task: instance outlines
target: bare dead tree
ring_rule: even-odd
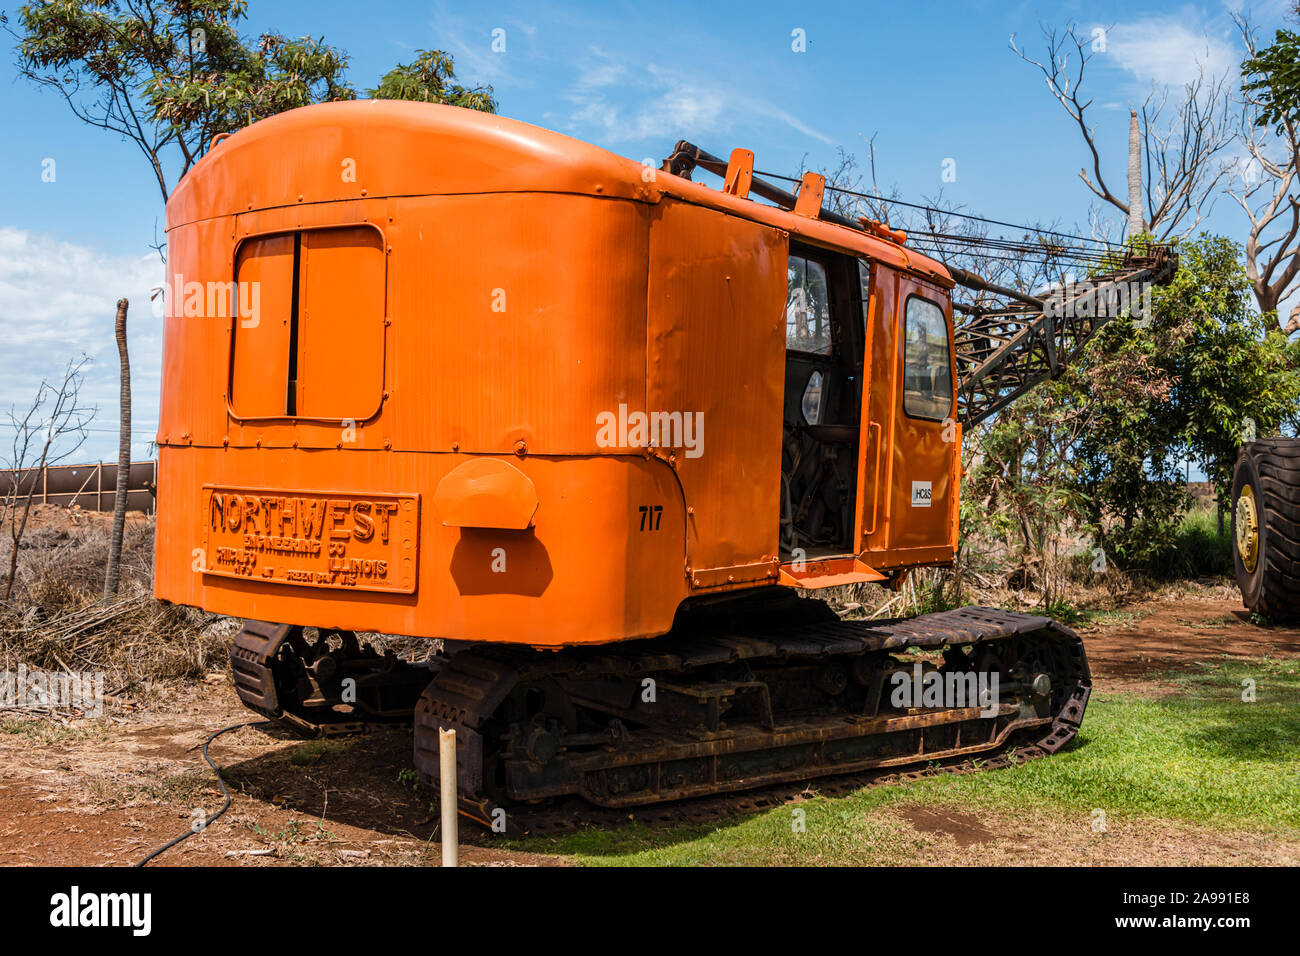
[[[14,439],[7,460],[0,461],[8,470],[0,512],[7,524],[10,542],[8,571],[2,600],[8,601],[15,581],[19,549],[26,530],[39,479],[44,469],[65,459],[76,452],[88,438],[87,428],[97,411],[82,404],[80,397],[83,370],[90,360],[86,356],[68,363],[60,379],[53,383],[43,380],[31,405],[22,413],[11,407],[8,416]]]
[[[125,297],[118,300],[116,308],[115,333],[120,362],[120,405],[119,456],[116,480],[115,498],[110,549],[105,575],[104,600],[117,596],[120,580],[120,560],[122,551],[131,461],[131,397],[130,374],[126,329],[128,301]]]
[[[894,206],[901,196],[897,186],[892,186],[888,193],[882,193],[877,178],[875,140],[877,133],[870,138],[862,137],[867,146],[867,167],[864,174],[856,154],[837,146],[837,160],[835,168],[822,171],[825,177],[827,189],[823,201],[824,208],[850,219],[865,218],[873,220],[892,228],[894,220],[900,219],[898,207]],[[798,181],[809,168],[806,153],[792,179]]]
[[[1049,234],[1061,225],[1036,223],[1023,227],[1019,238],[1028,254],[1022,258],[1008,252],[989,249],[985,241],[991,236],[988,224],[966,214],[965,206],[949,202],[942,193],[905,203],[896,184],[882,190],[877,173],[875,135],[862,137],[868,148],[865,172],[856,155],[839,147],[836,166],[826,171],[825,208],[849,218],[868,218],[908,234],[914,243],[943,262],[971,271],[995,283],[1027,291],[1068,280],[1074,264],[1067,258],[1056,260],[1042,254],[1053,244]],[[975,305],[986,305],[992,297],[987,293],[973,293]],[[793,179],[799,179],[807,168],[806,155]],[[943,237],[942,248],[934,248],[936,234]]]
[[[875,142],[878,132],[874,132],[869,139],[863,135],[859,134],[866,144],[868,152],[868,173],[870,180],[872,194],[880,198],[868,202],[866,208],[875,215],[870,218],[874,218],[888,227],[893,228],[891,222],[894,217],[890,210],[891,201],[899,199],[901,194],[896,185],[890,187],[890,191],[886,194],[881,192],[878,180],[876,162],[876,149]]]
[[[1220,158],[1234,136],[1227,76],[1212,77],[1200,66],[1197,78],[1183,87],[1181,98],[1171,105],[1169,89],[1154,85],[1137,114],[1141,136],[1143,176],[1141,218],[1146,228],[1159,239],[1182,238],[1194,232],[1213,205],[1213,200],[1230,166]],[[1103,204],[1119,211],[1132,225],[1138,220],[1130,200],[1122,199],[1107,185],[1095,129],[1087,112],[1094,101],[1082,93],[1087,65],[1094,55],[1093,40],[1081,38],[1071,22],[1063,30],[1042,26],[1048,54],[1040,61],[1022,52],[1011,35],[1010,48],[1021,59],[1039,69],[1050,93],[1059,102],[1078,127],[1091,157],[1091,174],[1085,166],[1079,174],[1085,185]]]
[[[823,203],[825,208],[851,219],[867,218],[907,233],[922,243],[936,232],[948,237],[945,251],[930,250],[941,260],[976,273],[992,281],[1028,291],[1051,281],[1062,281],[1066,269],[1055,269],[1032,257],[1021,259],[989,252],[981,243],[990,233],[987,225],[962,216],[965,207],[947,202],[942,192],[932,197],[922,196],[919,202],[903,202],[897,184],[882,190],[877,171],[876,133],[869,137],[861,136],[867,147],[865,170],[855,154],[839,147],[835,167],[825,171],[826,191]],[[1029,226],[1022,238],[1028,248],[1040,245],[1042,225]],[[799,179],[808,167],[805,155],[793,179]]]
[[[1247,273],[1261,314],[1276,314],[1279,305],[1289,293],[1300,270],[1300,174],[1300,133],[1293,120],[1283,115],[1277,125],[1259,125],[1263,105],[1258,94],[1245,89],[1240,94],[1240,109],[1237,138],[1248,157],[1237,166],[1227,191],[1244,211],[1251,223],[1244,249]],[[1253,29],[1245,18],[1239,17],[1237,21],[1247,50],[1247,58],[1254,58],[1258,51]],[[1300,331],[1300,305],[1295,306],[1285,324],[1279,314],[1276,321],[1285,335]]]

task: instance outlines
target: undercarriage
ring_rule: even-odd
[[[486,823],[496,807],[543,803],[573,794],[600,807],[626,808],[882,768],[899,768],[1000,751],[1020,741],[1052,754],[1075,738],[1092,686],[1082,642],[1070,629],[1043,617],[974,606],[895,621],[843,621],[823,603],[774,589],[756,595],[681,610],[671,634],[657,639],[546,652],[513,645],[478,643],[419,667],[368,651],[345,632],[318,632],[313,643],[301,628],[248,622],[232,650],[238,692],[247,706],[307,735],[353,732],[380,721],[415,719],[414,762],[422,783],[438,785],[438,729],[457,731],[458,785],[463,813]]]

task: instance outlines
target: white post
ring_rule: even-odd
[[[442,866],[455,868],[458,864],[458,817],[457,772],[455,730],[439,729],[440,757],[440,789]]]

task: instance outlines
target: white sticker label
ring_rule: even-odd
[[[927,481],[913,481],[911,484],[911,506],[916,507],[930,507],[932,496],[931,482]]]

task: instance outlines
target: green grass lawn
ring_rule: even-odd
[[[938,776],[905,785],[868,787],[848,796],[812,799],[796,806],[804,812],[804,833],[792,827],[794,805],[705,825],[665,829],[636,825],[512,841],[516,849],[559,854],[575,863],[594,865],[771,865],[894,864],[914,862],[924,840],[916,832],[877,812],[885,807],[921,804],[1015,816],[1046,813],[1079,814],[1082,830],[1093,809],[1103,809],[1112,825],[1127,818],[1160,818],[1224,830],[1253,831],[1300,840],[1300,662],[1263,659],[1255,662],[1221,661],[1205,664],[1196,670],[1165,675],[1177,692],[1161,697],[1093,694],[1081,733],[1070,751],[1015,767],[976,774]],[[1255,680],[1255,702],[1242,702],[1243,679]]]

